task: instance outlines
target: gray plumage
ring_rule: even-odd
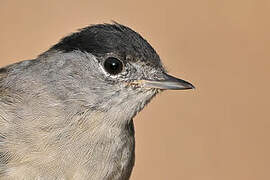
[[[189,89],[194,87],[187,82],[167,75],[156,52],[140,35],[129,28],[119,24],[102,24],[87,27],[63,39],[49,50],[41,55],[36,59],[19,62],[0,69],[0,179],[53,179],[57,180],[68,179],[129,179],[134,163],[134,150],[135,144],[133,118],[156,94],[164,89]],[[110,58],[114,58],[109,65],[110,70],[104,68],[104,64]],[[115,67],[121,71],[116,74]],[[123,64],[118,64],[122,69],[116,66],[119,61]]]

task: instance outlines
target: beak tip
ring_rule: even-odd
[[[166,74],[164,75],[167,77],[167,81],[171,82],[172,84],[173,89],[172,87],[171,89],[180,90],[184,90],[195,89],[195,86],[192,84],[184,80],[176,78],[176,77]]]
[[[183,85],[182,83],[180,87],[175,88],[175,90],[187,90],[194,89],[195,90],[196,89],[195,86],[189,83],[188,84],[186,83]]]
[[[190,82],[188,89],[194,89],[195,91],[196,87],[192,84]]]

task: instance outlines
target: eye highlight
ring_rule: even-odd
[[[123,63],[118,59],[114,57],[109,57],[105,60],[104,64],[104,68],[108,73],[112,75],[116,75],[122,72],[123,68]]]

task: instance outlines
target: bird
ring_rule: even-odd
[[[79,180],[126,180],[130,178],[135,160],[135,135],[133,119],[157,94],[165,90],[181,90],[194,89],[193,84],[168,74],[159,56],[152,46],[139,33],[124,25],[114,22],[112,23],[93,24],[72,33],[63,38],[57,43],[34,59],[22,61],[0,68],[0,179],[15,180],[15,179],[46,180],[74,179]]]

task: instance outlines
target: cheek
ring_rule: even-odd
[[[129,116],[129,118],[133,118],[138,113],[147,105],[156,94],[156,92],[151,90],[152,91],[148,91],[141,93],[135,93],[129,94],[125,100],[124,98],[122,102],[119,106],[122,112]]]
[[[150,100],[158,93],[154,90],[149,90],[145,91],[134,91],[134,92],[129,94],[126,99],[127,103],[129,103],[130,106],[138,106],[139,110],[141,110],[146,104],[150,102]]]

